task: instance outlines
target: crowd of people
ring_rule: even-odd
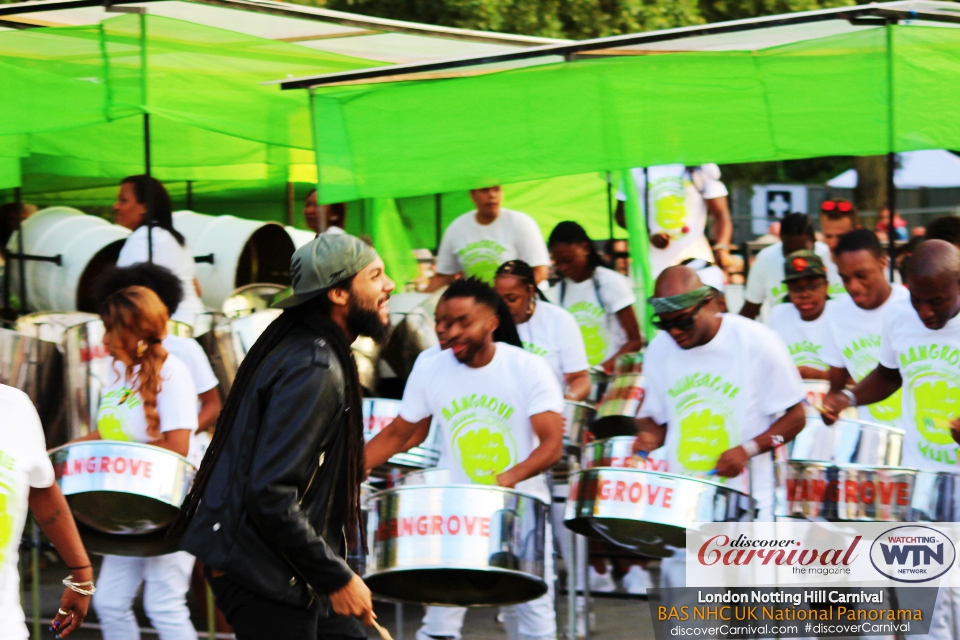
[[[619,356],[644,351],[645,398],[637,417],[637,459],[658,458],[667,473],[716,479],[754,497],[760,521],[774,518],[774,451],[805,428],[803,378],[830,383],[821,410],[828,423],[855,406],[863,419],[904,429],[903,465],[955,471],[960,433],[951,392],[960,386],[955,364],[960,343],[960,218],[938,220],[904,254],[901,281],[890,283],[888,258],[875,232],[863,229],[852,204],[834,199],[820,207],[820,241],[808,215],[791,213],[780,222],[780,241],[760,251],[750,271],[740,314],[727,313],[723,284],[731,266],[729,206],[717,165],[673,166],[651,168],[637,183],[646,206],[656,290],[638,305],[632,281],[609,266],[581,224],[564,220],[544,239],[534,219],[504,207],[499,185],[470,191],[476,208],[453,221],[441,240],[430,291],[440,291],[435,318],[438,345],[420,354],[405,385],[399,416],[368,443],[363,440],[362,391],[350,346],[359,335],[385,342],[390,329],[388,300],[395,287],[374,247],[344,231],[346,207],[319,204],[313,191],[303,213],[318,237],[295,251],[291,263],[292,294],[274,304],[283,311],[246,354],[228,396],[222,401],[209,362],[197,342],[167,334],[168,319],[190,321],[202,308],[192,254],[172,224],[170,201],[161,183],[140,175],[123,180],[115,209],[117,222],[131,230],[116,267],[100,277],[97,297],[114,375],[101,396],[95,428],[83,438],[148,443],[184,456],[200,469],[169,535],[180,540],[180,552],[148,558],[105,556],[97,582],[45,452],[41,425],[25,394],[0,385],[0,411],[13,418],[0,433],[0,484],[9,520],[0,519],[0,613],[0,637],[27,637],[18,603],[17,551],[28,505],[72,572],[53,628],[64,638],[79,628],[91,599],[107,640],[139,637],[132,601],[142,584],[145,612],[163,640],[196,638],[186,601],[196,562],[237,638],[364,638],[375,617],[370,590],[346,562],[347,550],[364,547],[359,486],[373,469],[424,441],[433,421],[440,427],[440,462],[454,482],[517,488],[550,504],[566,489],[550,485],[547,474],[564,453],[564,402],[584,401],[591,392],[590,368],[611,373]],[[547,527],[545,595],[501,611],[504,628],[510,640],[556,639],[553,584],[553,547],[571,568],[572,553],[558,509]],[[460,639],[465,609],[428,606],[417,640]],[[929,638],[960,638],[960,596],[942,589]],[[685,586],[685,553],[681,549],[661,565],[660,587]],[[651,307],[656,336],[643,336],[637,315]],[[470,397],[497,398],[496,406],[462,401]]]

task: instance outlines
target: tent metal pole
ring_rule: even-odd
[[[4,242],[2,247],[0,247],[0,253],[3,257],[4,269],[3,288],[2,292],[3,314],[3,318],[12,318],[10,306],[10,278],[11,266],[10,253],[7,248],[7,244],[9,240],[6,235],[7,230],[11,227],[11,221],[8,217],[7,207],[0,209],[0,223],[2,231],[0,237],[4,238]]]
[[[295,219],[295,188],[294,183],[288,181],[286,184],[286,224],[293,227]]]
[[[896,266],[895,228],[894,224],[896,207],[896,189],[894,179],[896,161],[895,146],[895,108],[894,101],[895,97],[894,76],[894,28],[897,23],[896,19],[892,18],[887,21],[886,29],[887,76],[888,94],[888,142],[886,186],[887,186],[887,206],[889,218],[888,229],[889,277],[893,283]]]
[[[320,144],[320,140],[316,115],[315,94],[314,89],[309,88],[309,109],[315,156],[316,178],[316,202],[318,207],[320,228],[318,232],[322,233],[326,231],[326,218],[322,213],[323,200],[322,199],[322,183]]]
[[[19,304],[19,312],[25,313],[27,309],[27,290],[25,270],[26,266],[25,243],[23,235],[22,214],[22,193],[20,187],[16,187],[14,191],[15,197],[15,208],[16,224],[18,240],[18,268],[19,290],[20,297]]]
[[[442,238],[442,194],[434,194],[435,214],[435,230],[436,252],[439,253],[439,248]]]
[[[153,196],[152,192],[151,141],[150,114],[145,110],[143,116],[144,173],[146,177],[146,211],[148,262],[153,264],[153,241],[154,213],[152,205]],[[140,49],[142,102],[145,109],[147,102],[147,30],[146,13],[139,13],[141,49]]]
[[[193,181],[189,180],[186,183],[186,208],[192,211],[194,210],[193,195]]]
[[[607,211],[608,215],[608,235],[611,253],[613,253],[614,231],[614,218],[615,214],[613,204],[612,181],[611,173],[607,171],[606,176],[607,180],[606,181]]]

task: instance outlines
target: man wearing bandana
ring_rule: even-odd
[[[654,323],[661,331],[649,344],[645,357],[646,396],[639,414],[639,432],[634,448],[641,456],[648,452],[667,461],[665,472],[712,479],[751,495],[758,502],[758,520],[773,521],[774,481],[773,448],[793,439],[804,426],[803,383],[784,343],[772,330],[752,320],[720,312],[715,290],[703,285],[696,272],[682,265],[665,269],[657,279],[654,297],[648,300],[658,316]],[[685,587],[685,551],[678,549],[673,557],[663,560],[660,588]]]

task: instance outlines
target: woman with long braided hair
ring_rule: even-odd
[[[361,334],[383,342],[390,328],[387,301],[394,286],[375,251],[357,238],[344,234],[324,234],[297,250],[290,262],[294,294],[277,304],[285,310],[260,337],[242,363],[219,420],[212,443],[170,535],[182,537],[181,546],[203,562],[218,604],[240,640],[270,637],[314,640],[319,637],[366,638],[356,618],[369,625],[374,621],[370,591],[345,562],[347,544],[365,545],[359,523],[359,487],[364,472],[361,390],[350,344]]]
[[[187,366],[163,348],[168,318],[167,308],[154,292],[142,286],[131,286],[112,293],[103,302],[100,312],[105,327],[104,344],[112,357],[112,370],[100,400],[95,429],[82,440],[118,440],[152,444],[186,457],[198,423],[196,390]],[[162,640],[197,639],[186,602],[194,558],[184,551],[149,558],[105,555],[97,590],[92,602],[107,640],[123,640],[139,637],[139,626],[133,610],[133,602],[140,585],[144,583],[144,609]]]

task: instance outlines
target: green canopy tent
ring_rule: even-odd
[[[960,133],[953,125],[960,112],[960,6],[941,2],[895,2],[779,16],[547,46],[504,55],[374,69],[279,81],[287,89],[309,87],[312,94],[323,201],[445,192],[483,185],[672,163],[730,163],[837,155],[873,155],[928,148],[960,148]],[[646,243],[632,236],[631,248],[637,252]],[[528,66],[503,70],[503,65],[522,61]]]

